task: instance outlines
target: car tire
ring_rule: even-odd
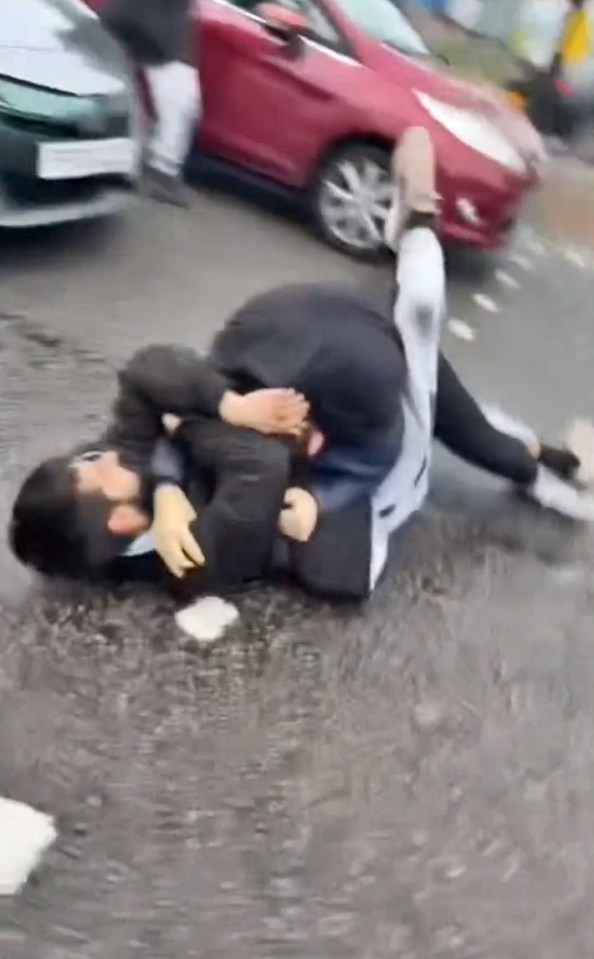
[[[310,205],[312,217],[317,231],[328,245],[357,259],[369,262],[384,259],[388,254],[384,238],[384,223],[391,201],[393,189],[390,174],[390,153],[388,149],[365,143],[350,143],[339,147],[326,156],[319,166],[310,189]]]

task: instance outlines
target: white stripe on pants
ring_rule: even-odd
[[[190,65],[180,62],[173,62],[146,69],[146,77],[156,113],[156,122],[150,143],[149,164],[153,169],[170,176],[179,176],[187,157],[200,111],[201,100],[200,83],[198,71]]]

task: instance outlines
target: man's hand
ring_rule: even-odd
[[[182,578],[187,572],[205,564],[204,556],[190,530],[190,523],[196,519],[196,513],[183,491],[179,487],[172,485],[164,485],[157,488],[154,497],[154,516],[152,528],[156,551],[170,572],[177,578]]]
[[[315,530],[318,519],[318,504],[313,495],[304,489],[296,487],[288,489],[285,495],[284,506],[279,517],[279,528],[281,533],[292,540],[302,543],[308,542]]]
[[[299,436],[306,426],[310,406],[302,395],[291,389],[261,389],[242,396],[231,391],[224,395],[219,410],[222,419],[234,426],[250,428],[267,435],[288,435]]]

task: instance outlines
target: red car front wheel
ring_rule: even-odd
[[[313,218],[319,233],[329,245],[358,259],[371,260],[382,258],[386,253],[384,234],[386,221],[393,197],[393,185],[390,175],[390,151],[371,144],[353,142],[340,146],[323,161],[313,181],[310,193],[310,200]]]

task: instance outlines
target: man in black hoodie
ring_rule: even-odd
[[[197,5],[190,0],[109,0],[100,11],[101,18],[108,29],[122,44],[134,62],[142,68],[147,81],[156,117],[147,164],[147,177],[149,192],[156,199],[179,206],[188,205],[182,179],[183,169],[198,119],[200,100],[200,84],[196,61],[197,52],[194,44],[193,15]]]
[[[594,522],[594,503],[572,484],[582,464],[572,452],[546,446],[519,424],[491,421],[464,388],[439,350],[439,334],[445,310],[443,257],[435,231],[434,161],[432,143],[424,130],[410,130],[401,143],[395,169],[398,215],[391,219],[390,235],[399,253],[395,310],[358,290],[317,284],[282,287],[252,299],[235,314],[216,338],[207,359],[179,346],[153,346],[140,351],[123,371],[111,429],[103,443],[41,465],[25,482],[14,505],[10,534],[12,549],[21,561],[44,572],[98,573],[113,561],[134,575],[156,551],[176,576],[196,570],[201,588],[232,586],[276,572],[286,572],[308,589],[332,597],[364,598],[371,592],[385,568],[388,541],[424,503],[428,490],[434,436],[459,457],[514,484],[539,503],[577,519]],[[298,424],[310,411],[307,457],[287,443],[241,427],[263,425],[244,416],[250,391],[293,388],[286,401]],[[168,412],[176,418],[175,437],[188,465],[178,475],[155,465],[153,451]],[[265,433],[288,432],[269,425]]]

